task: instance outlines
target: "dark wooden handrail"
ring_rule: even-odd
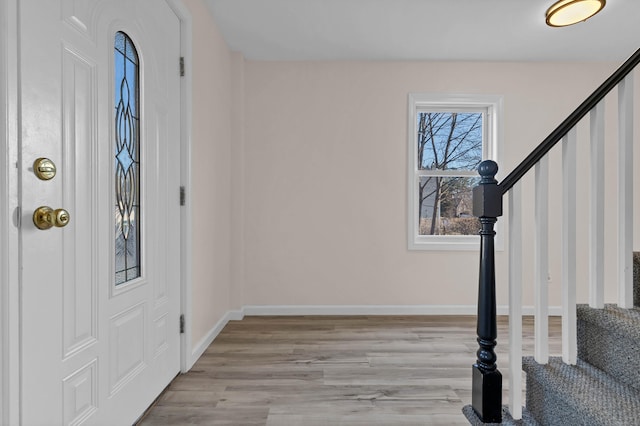
[[[505,178],[500,182],[498,186],[503,194],[508,191],[536,164],[588,113],[636,67],[640,62],[640,49],[639,49],[621,66],[600,86],[571,114],[545,139]]]

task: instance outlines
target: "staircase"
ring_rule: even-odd
[[[633,71],[640,62],[639,49],[500,183],[494,179],[499,167],[494,161],[485,161],[477,168],[482,179],[474,191],[474,215],[481,219],[481,237],[478,309],[478,343],[477,360],[473,367],[472,403],[462,411],[472,425],[493,424],[559,426],[640,426],[640,253],[633,254],[633,134],[634,106]],[[511,361],[509,373],[509,407],[502,406],[502,379],[494,349],[497,343],[494,235],[494,225],[502,213],[505,195],[509,204],[509,330],[508,343],[510,360],[522,359],[522,363]],[[529,197],[535,209],[533,246],[535,348],[533,357],[522,357],[522,287],[527,278],[523,273],[523,197]],[[609,213],[616,221],[617,231],[605,233],[604,162],[604,98],[617,89],[617,218]],[[562,357],[550,357],[548,345],[548,291],[549,249],[553,244],[562,249]],[[585,232],[589,234],[588,281],[588,304],[577,304],[577,232]],[[604,304],[605,284],[604,274],[605,241],[616,246],[617,304]],[[578,212],[576,200],[577,178],[590,182],[588,229],[578,230],[575,225]],[[561,233],[549,234],[549,212],[559,207],[549,205],[549,189],[552,185],[562,190]],[[550,182],[549,153],[556,144],[562,147],[561,182]],[[590,151],[590,166],[587,175],[578,177],[577,144]],[[586,117],[589,121],[588,141],[578,141],[576,126]],[[523,190],[522,178],[534,168],[534,191]],[[526,372],[526,408],[522,407],[522,371]]]
[[[523,358],[523,366],[527,379],[526,409],[537,422],[530,424],[553,425],[583,425],[587,426],[606,425],[627,426],[640,424],[640,357],[637,351],[640,346],[640,311],[635,309],[621,309],[614,305],[606,305],[604,309],[594,309],[584,305],[578,305],[578,359],[576,365],[565,364],[560,357],[550,357],[548,364],[539,364],[531,357]]]
[[[561,357],[551,357],[546,364],[538,364],[533,357],[524,357],[522,363],[527,379],[526,403],[521,420],[514,420],[506,407],[503,407],[501,425],[537,426],[541,425],[584,426],[610,425],[621,426],[640,425],[640,308],[623,309],[613,305],[605,305],[604,309],[597,309],[584,305],[577,305],[577,341],[578,357],[576,365],[570,365],[563,362]],[[640,253],[634,253],[634,301],[640,300]],[[464,408],[463,412],[473,426],[499,423],[482,423],[470,405]]]
[[[640,425],[640,308],[622,309],[615,305],[605,305],[604,309],[597,309],[584,305],[577,305],[577,339],[578,359],[576,365],[567,365],[558,357],[552,357],[547,364],[539,364],[531,357],[523,358],[523,369],[526,373],[527,381],[526,411],[536,420],[524,424],[561,425]],[[634,284],[634,305],[639,306],[637,302],[640,297],[640,253],[633,253]]]
[[[577,305],[577,331],[578,357],[576,365],[565,364],[561,357],[551,357],[546,364],[539,364],[531,357],[523,357],[522,367],[526,374],[526,408],[523,408],[522,420],[516,422],[504,406],[501,424],[535,426],[541,425],[584,426],[610,425],[621,426],[640,425],[640,308],[623,309],[613,305],[605,305],[604,309],[595,309],[585,305]],[[481,422],[471,407],[467,406],[463,411],[472,425],[493,424]],[[640,253],[634,256],[634,266],[640,270]],[[640,275],[636,274],[633,286],[637,289],[640,284]]]

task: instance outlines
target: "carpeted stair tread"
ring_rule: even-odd
[[[527,408],[541,425],[583,426],[625,426],[640,424],[640,392],[636,389],[619,382],[609,375],[581,360],[574,366],[564,364],[561,358],[552,357],[546,365],[538,364],[532,357],[524,357],[523,368],[527,375]]]
[[[578,358],[602,370],[624,383],[640,390],[640,327],[640,309],[622,309],[614,305],[606,305],[604,309],[596,309],[583,305],[577,305]]]
[[[603,328],[607,328],[619,334],[628,336],[636,340],[640,340],[640,309],[635,308],[629,309],[624,309],[612,304],[606,304],[604,309],[600,309],[592,308],[587,305],[581,304],[577,305],[577,319],[601,326]]]
[[[529,412],[523,407],[522,419],[518,420],[514,420],[509,411],[506,405],[502,407],[502,423],[483,423],[473,409],[471,405],[465,405],[462,410],[463,413],[469,422],[471,426],[488,426],[492,425],[511,426],[540,426]]]

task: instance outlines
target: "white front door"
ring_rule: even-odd
[[[180,167],[180,95],[179,76],[180,22],[169,6],[160,0],[24,0],[19,2],[20,89],[21,117],[20,185],[22,214],[20,259],[21,265],[21,417],[23,425],[93,424],[130,426],[179,371],[180,219],[179,203]],[[65,209],[71,218],[66,226],[40,230],[34,224],[33,213],[40,206]],[[35,175],[34,160],[43,156],[49,159],[58,167],[54,178],[43,181]],[[61,226],[65,224],[64,214],[57,219],[43,216]]]

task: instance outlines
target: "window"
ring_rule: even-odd
[[[409,160],[408,187],[409,191],[408,244],[409,249],[449,250],[453,249],[476,250],[479,246],[478,232],[480,228],[479,221],[472,214],[472,188],[480,182],[476,167],[485,159],[497,160],[498,132],[502,111],[502,98],[498,96],[409,94],[409,111],[408,142]]]
[[[139,154],[140,150],[139,133],[140,124],[138,111],[139,99],[139,74],[138,53],[131,39],[124,32],[117,32],[115,36],[114,61],[115,91],[114,133],[115,137],[114,149],[115,163],[115,284],[119,285],[141,276],[140,233],[140,171]]]

